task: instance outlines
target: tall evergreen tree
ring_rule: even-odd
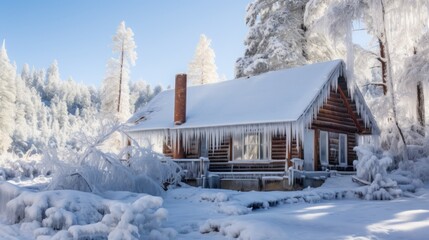
[[[0,154],[8,150],[11,142],[11,134],[13,133],[15,116],[15,100],[16,96],[15,91],[15,82],[16,71],[15,67],[10,63],[5,46],[5,42],[4,40],[2,46],[0,50],[0,107],[1,111],[0,118]]]
[[[56,96],[60,94],[59,92],[60,86],[60,81],[61,81],[59,72],[58,63],[55,59],[48,69],[46,73],[46,81],[44,90],[45,92],[45,100],[49,102]]]
[[[304,36],[305,31],[304,22],[304,16],[305,6],[308,0],[254,0],[247,8],[246,24],[250,28],[245,41],[245,45],[246,49],[243,57],[238,59],[236,63],[235,70],[236,77],[250,76],[273,70],[297,66],[301,65],[306,63],[306,54],[304,50],[305,39]]]
[[[217,67],[215,63],[215,55],[214,50],[210,47],[211,40],[207,38],[204,34],[201,34],[200,39],[196,48],[194,57],[192,61],[190,62],[188,70],[188,80],[194,85],[198,85],[216,82],[220,80],[217,73]]]
[[[125,26],[125,22],[122,20],[117,30],[116,34],[113,38],[113,52],[116,56],[108,61],[106,77],[102,83],[101,98],[101,111],[105,114],[114,114],[119,120],[124,120],[129,117],[130,113],[129,88],[129,73],[130,65],[133,66],[137,58],[136,47],[134,40],[134,35],[132,29]]]

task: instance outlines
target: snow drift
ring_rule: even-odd
[[[168,214],[167,210],[162,208],[163,198],[142,194],[122,193],[127,200],[108,199],[89,193],[70,190],[34,192],[19,188],[3,181],[0,185],[0,209],[6,213],[6,218],[9,224],[21,224],[21,227],[31,227],[34,236],[38,239],[83,239],[87,238],[114,239],[169,239],[175,236],[175,231],[161,226]]]

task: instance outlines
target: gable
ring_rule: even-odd
[[[344,78],[340,77],[337,89],[332,89],[329,97],[327,100],[319,110],[318,114],[314,118],[312,124],[312,128],[326,129],[330,130],[334,128],[341,132],[364,134],[371,134],[372,132],[371,123],[365,124],[364,120],[359,113],[356,104],[350,96],[347,88],[347,84]]]

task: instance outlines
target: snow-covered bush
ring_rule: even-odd
[[[127,201],[109,200],[93,194],[70,190],[33,192],[22,189],[5,182],[0,184],[0,200],[2,212],[6,212],[7,220],[10,224],[19,223],[32,223],[33,233],[39,239],[109,239],[172,239],[176,233],[173,229],[162,228],[161,223],[165,221],[168,213],[166,209],[162,208],[163,198],[142,194],[137,195],[127,194]]]
[[[393,164],[393,159],[385,153],[382,153],[373,146],[363,145],[365,146],[358,146],[354,148],[357,154],[359,160],[355,161],[354,164],[356,168],[356,174],[359,179],[370,182],[370,185],[361,188],[360,193],[366,200],[390,200],[400,196],[402,192],[396,181],[392,180],[388,174],[388,168]]]
[[[175,184],[181,180],[181,170],[179,166],[170,160],[166,159],[161,155],[155,153],[149,149],[139,147],[137,143],[134,143],[123,151],[117,154],[105,151],[100,149],[103,144],[112,134],[121,130],[120,125],[112,125],[101,130],[99,135],[94,137],[84,136],[79,136],[84,140],[80,147],[81,151],[78,152],[73,149],[58,149],[52,148],[46,150],[42,162],[44,163],[43,174],[53,173],[53,178],[48,188],[52,190],[57,189],[70,189],[91,192],[102,192],[110,190],[121,191],[143,192],[153,195],[162,195],[164,186],[170,184]]]
[[[391,178],[395,180],[403,191],[414,192],[419,188],[423,186],[423,182],[429,182],[429,158],[420,156],[420,157],[414,160],[404,160],[398,163],[398,168],[391,172]]]
[[[359,160],[354,162],[356,169],[356,176],[360,179],[370,182],[370,185],[361,189],[361,194],[367,199],[391,199],[404,193],[413,193],[423,186],[423,182],[429,181],[429,162],[427,144],[422,145],[410,145],[407,149],[408,160],[393,161],[393,157],[389,156],[387,152],[383,152],[372,146],[360,146],[354,148],[357,153]]]
[[[8,180],[15,179],[19,180],[28,179],[32,179],[40,174],[40,166],[38,158],[23,159],[17,159],[17,157],[9,154],[3,156],[3,159],[0,159],[0,180]]]
[[[356,173],[357,177],[368,182],[372,182],[376,177],[379,173],[382,176],[387,176],[387,168],[392,165],[393,161],[391,156],[387,156],[384,152],[384,154],[373,146],[365,145],[363,146],[358,146],[354,148],[357,154],[359,160],[355,161],[354,165],[356,169]]]

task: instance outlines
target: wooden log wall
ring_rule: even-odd
[[[221,172],[230,171],[230,167],[228,166],[228,162],[230,159],[232,153],[231,152],[231,146],[232,142],[230,137],[228,137],[223,140],[221,144],[218,148],[214,148],[210,145],[208,152],[208,157],[210,161],[210,164],[209,171],[216,172]]]
[[[280,160],[267,163],[262,160],[258,163],[259,160],[255,160],[255,163],[251,163],[244,161],[241,163],[239,159],[233,163],[229,162],[232,160],[232,138],[225,138],[221,145],[217,148],[210,147],[209,150],[208,155],[210,162],[210,166],[209,170],[213,172],[251,172],[262,171],[266,172],[273,171],[285,171],[285,162],[281,160],[285,160],[285,154],[286,150],[285,145],[282,149],[282,144],[286,142],[282,137],[278,137],[275,141],[276,151],[276,158],[273,158],[273,160]]]
[[[195,139],[196,140],[192,140],[189,146],[185,149],[184,148],[185,154],[184,158],[187,159],[196,159],[200,157],[200,145],[199,141]],[[167,143],[168,141],[163,143],[163,154],[168,157],[173,158],[173,148],[168,144]]]
[[[165,142],[163,144],[163,154],[167,157],[168,157],[172,158],[173,156],[173,151],[172,147]]]
[[[200,141],[197,139],[193,139],[189,144],[185,150],[185,158],[188,159],[197,159],[201,156],[200,153]]]
[[[312,128],[316,130],[317,140],[321,130],[329,132],[328,138],[329,140],[329,164],[334,166],[339,165],[338,158],[338,150],[339,134],[342,133],[347,135],[347,154],[348,152],[347,161],[349,166],[353,166],[353,160],[357,159],[356,153],[352,150],[357,143],[356,138],[356,134],[369,133],[372,131],[368,128],[366,128],[362,118],[357,113],[355,102],[352,102],[348,92],[346,83],[344,79],[340,79],[338,91],[332,91],[330,96],[327,101],[320,110],[317,118],[313,121]],[[318,142],[315,141],[316,159],[317,166],[319,163],[319,149]],[[336,153],[334,153],[333,149],[337,149]]]
[[[286,137],[283,135],[284,136],[278,135],[272,137],[271,146],[271,156],[273,160],[282,160],[286,159]]]

